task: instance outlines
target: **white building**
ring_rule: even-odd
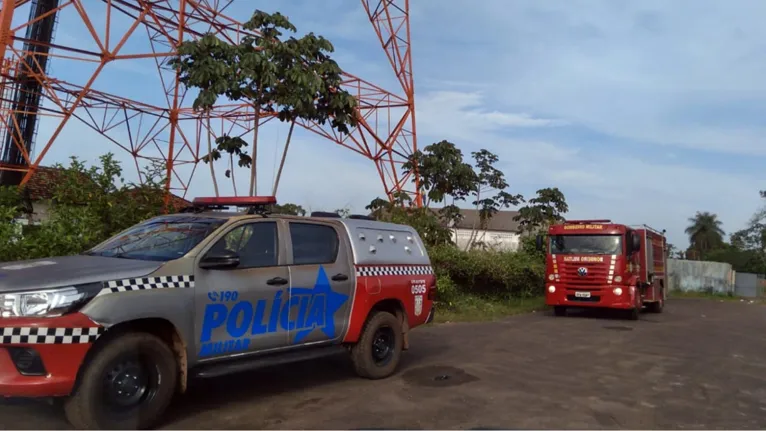
[[[499,251],[518,251],[520,246],[521,236],[519,230],[519,223],[513,220],[519,213],[516,211],[498,211],[489,221],[485,229],[480,229],[481,225],[479,219],[479,211],[474,209],[460,209],[464,219],[452,228],[452,239],[460,249],[465,249],[473,233],[474,246],[482,246]]]

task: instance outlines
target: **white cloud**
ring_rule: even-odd
[[[677,162],[672,164],[631,158],[614,153],[587,152],[550,141],[515,139],[506,138],[495,128],[496,124],[491,117],[469,115],[481,102],[471,93],[462,95],[452,92],[448,98],[444,93],[423,97],[418,109],[421,136],[444,136],[454,140],[466,153],[484,147],[499,155],[502,167],[512,188],[526,195],[532,195],[537,188],[557,186],[570,198],[571,217],[580,218],[596,218],[611,217],[616,221],[634,224],[649,224],[668,229],[671,241],[678,245],[685,245],[687,241],[683,234],[687,218],[702,209],[717,213],[729,232],[743,227],[759,203],[753,191],[766,187],[766,181],[756,175],[732,174],[687,166]]]
[[[766,11],[766,3],[755,1],[661,1],[639,2],[583,1],[551,2],[498,0],[477,2],[460,1],[445,9],[437,2],[424,2],[426,16],[417,18],[419,25],[429,27],[416,30],[426,45],[417,52],[445,48],[435,37],[437,21],[440,39],[456,43],[460,36],[470,39],[471,49],[456,48],[460,55],[444,56],[439,63],[419,65],[421,74],[434,75],[437,70],[454,79],[459,76],[467,80],[492,83],[493,102],[510,104],[586,126],[613,136],[658,144],[736,154],[766,155],[766,129],[762,121],[750,121],[739,117],[736,107],[757,102],[756,109],[766,107],[766,90],[762,78],[766,63],[761,46],[766,34],[760,19]],[[733,108],[685,119],[701,107],[718,107],[725,102]]]

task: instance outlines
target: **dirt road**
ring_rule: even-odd
[[[354,377],[345,356],[195,383],[190,392],[174,403],[163,427],[170,429],[332,428],[336,429],[447,428],[633,428],[722,428],[735,429],[762,428],[766,423],[766,306],[736,302],[683,299],[668,301],[665,314],[644,314],[639,322],[625,321],[600,313],[557,318],[546,312],[520,316],[493,323],[448,324],[416,329],[397,375],[384,381],[367,381]],[[60,409],[37,403],[0,403],[0,428],[66,428]]]

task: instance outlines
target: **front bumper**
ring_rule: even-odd
[[[580,287],[576,288],[570,288],[566,286],[557,286],[556,291],[552,293],[548,291],[546,285],[546,305],[551,306],[584,307],[612,308],[621,309],[633,309],[636,305],[636,291],[635,287],[617,286],[609,286],[597,287],[585,289]],[[590,297],[578,297],[577,292],[588,293]],[[618,287],[622,289],[622,293],[618,295],[614,293],[614,288]]]
[[[75,313],[55,318],[0,318],[0,330],[2,334],[0,341],[0,396],[9,397],[53,397],[69,395],[74,387],[79,369],[92,345],[101,333],[102,328],[83,314]],[[14,361],[11,353],[14,348],[23,348],[39,357],[43,372],[24,375],[18,360]]]

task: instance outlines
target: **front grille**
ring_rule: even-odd
[[[605,256],[604,262],[562,262],[558,263],[559,282],[573,288],[579,288],[577,287],[592,289],[592,288],[599,289],[608,283],[608,279],[610,263]],[[581,277],[578,273],[579,268],[587,268],[587,275]]]

